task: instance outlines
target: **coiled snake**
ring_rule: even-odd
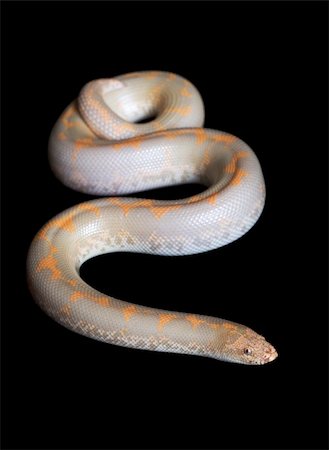
[[[245,326],[222,319],[190,313],[180,313],[146,307],[121,301],[98,292],[80,278],[79,269],[83,262],[94,256],[115,251],[143,252],[161,255],[187,255],[218,248],[239,238],[255,224],[263,209],[265,197],[264,180],[258,160],[252,150],[238,138],[226,133],[202,128],[204,117],[203,102],[197,90],[189,81],[173,73],[148,71],[92,81],[83,88],[77,100],[70,104],[59,118],[52,131],[49,143],[49,160],[53,172],[66,186],[85,193],[115,196],[85,202],[66,210],[49,221],[36,235],[28,252],[27,270],[28,284],[34,299],[47,314],[65,327],[89,337],[113,344],[141,349],[201,355],[223,360],[248,364],[263,364],[276,358],[277,352],[264,338]],[[174,184],[201,182],[209,187],[203,192],[183,200],[167,201],[116,197],[125,194]],[[151,117],[156,118],[144,123],[136,123]]]

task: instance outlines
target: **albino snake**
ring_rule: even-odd
[[[202,193],[183,200],[165,201],[131,198],[109,197],[86,202],[62,212],[46,224],[34,238],[29,251],[27,265],[28,284],[34,299],[46,313],[65,327],[89,337],[113,344],[142,349],[200,355],[227,361],[249,364],[263,364],[274,360],[278,353],[264,338],[245,326],[221,319],[189,313],[172,312],[124,302],[101,293],[86,284],[79,276],[79,269],[83,262],[97,255],[118,251],[138,252],[162,255],[188,255],[218,248],[240,238],[255,224],[264,206],[265,190],[262,172],[255,154],[243,141],[227,133],[201,128],[204,120],[204,107],[199,93],[191,83],[177,75],[165,72],[139,72],[108,79],[101,79],[88,83],[82,90],[77,100],[68,106],[53,128],[49,143],[49,160],[53,172],[66,186],[85,193],[104,195],[119,195],[176,184],[199,182],[209,187]],[[136,122],[155,116],[153,120],[143,123]]]

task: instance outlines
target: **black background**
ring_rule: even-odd
[[[27,3],[2,4],[3,21],[2,272],[2,380],[3,447],[17,448],[327,448],[327,301],[324,284],[328,268],[323,254],[327,246],[326,194],[327,138],[327,3],[81,3]],[[207,127],[234,133],[253,147],[261,162],[267,186],[266,208],[257,224],[245,237],[220,250],[200,255],[176,258],[131,254],[112,254],[86,263],[82,271],[83,278],[102,291],[125,300],[163,308],[209,314],[247,324],[265,336],[276,346],[280,355],[276,362],[263,367],[248,367],[197,357],[132,350],[106,345],[67,331],[43,314],[33,302],[25,283],[25,259],[29,244],[40,227],[55,214],[90,197],[69,190],[53,177],[47,162],[47,141],[52,127],[62,111],[87,81],[133,71],[157,69],[178,72],[196,85],[204,98]],[[154,198],[178,198],[196,192],[201,187],[185,186],[146,194]]]

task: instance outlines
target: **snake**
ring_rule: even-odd
[[[278,355],[276,349],[262,336],[247,326],[232,321],[191,312],[176,312],[123,301],[96,290],[80,277],[80,268],[84,262],[99,255],[114,252],[131,252],[171,256],[190,255],[217,249],[240,238],[251,229],[261,215],[265,201],[265,182],[258,158],[247,144],[232,134],[203,127],[205,111],[201,94],[191,82],[176,73],[160,71],[140,71],[109,78],[101,78],[87,83],[59,117],[51,132],[48,147],[48,159],[53,174],[68,188],[99,197],[74,206],[60,213],[46,223],[32,240],[27,257],[27,281],[31,295],[44,312],[61,325],[84,336],[114,345],[146,350],[204,356],[223,361],[260,366],[274,360]],[[171,200],[158,200],[129,195],[147,190],[186,183],[199,183],[205,186],[204,191],[186,198]]]

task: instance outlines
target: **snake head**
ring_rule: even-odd
[[[262,365],[271,362],[277,358],[278,354],[275,348],[270,343],[266,341],[264,337],[255,332],[251,329],[242,325],[235,324],[230,326],[228,330],[226,330],[224,342],[223,346],[220,350],[225,357],[224,359],[228,361],[251,365]],[[223,339],[223,334],[220,339]]]

